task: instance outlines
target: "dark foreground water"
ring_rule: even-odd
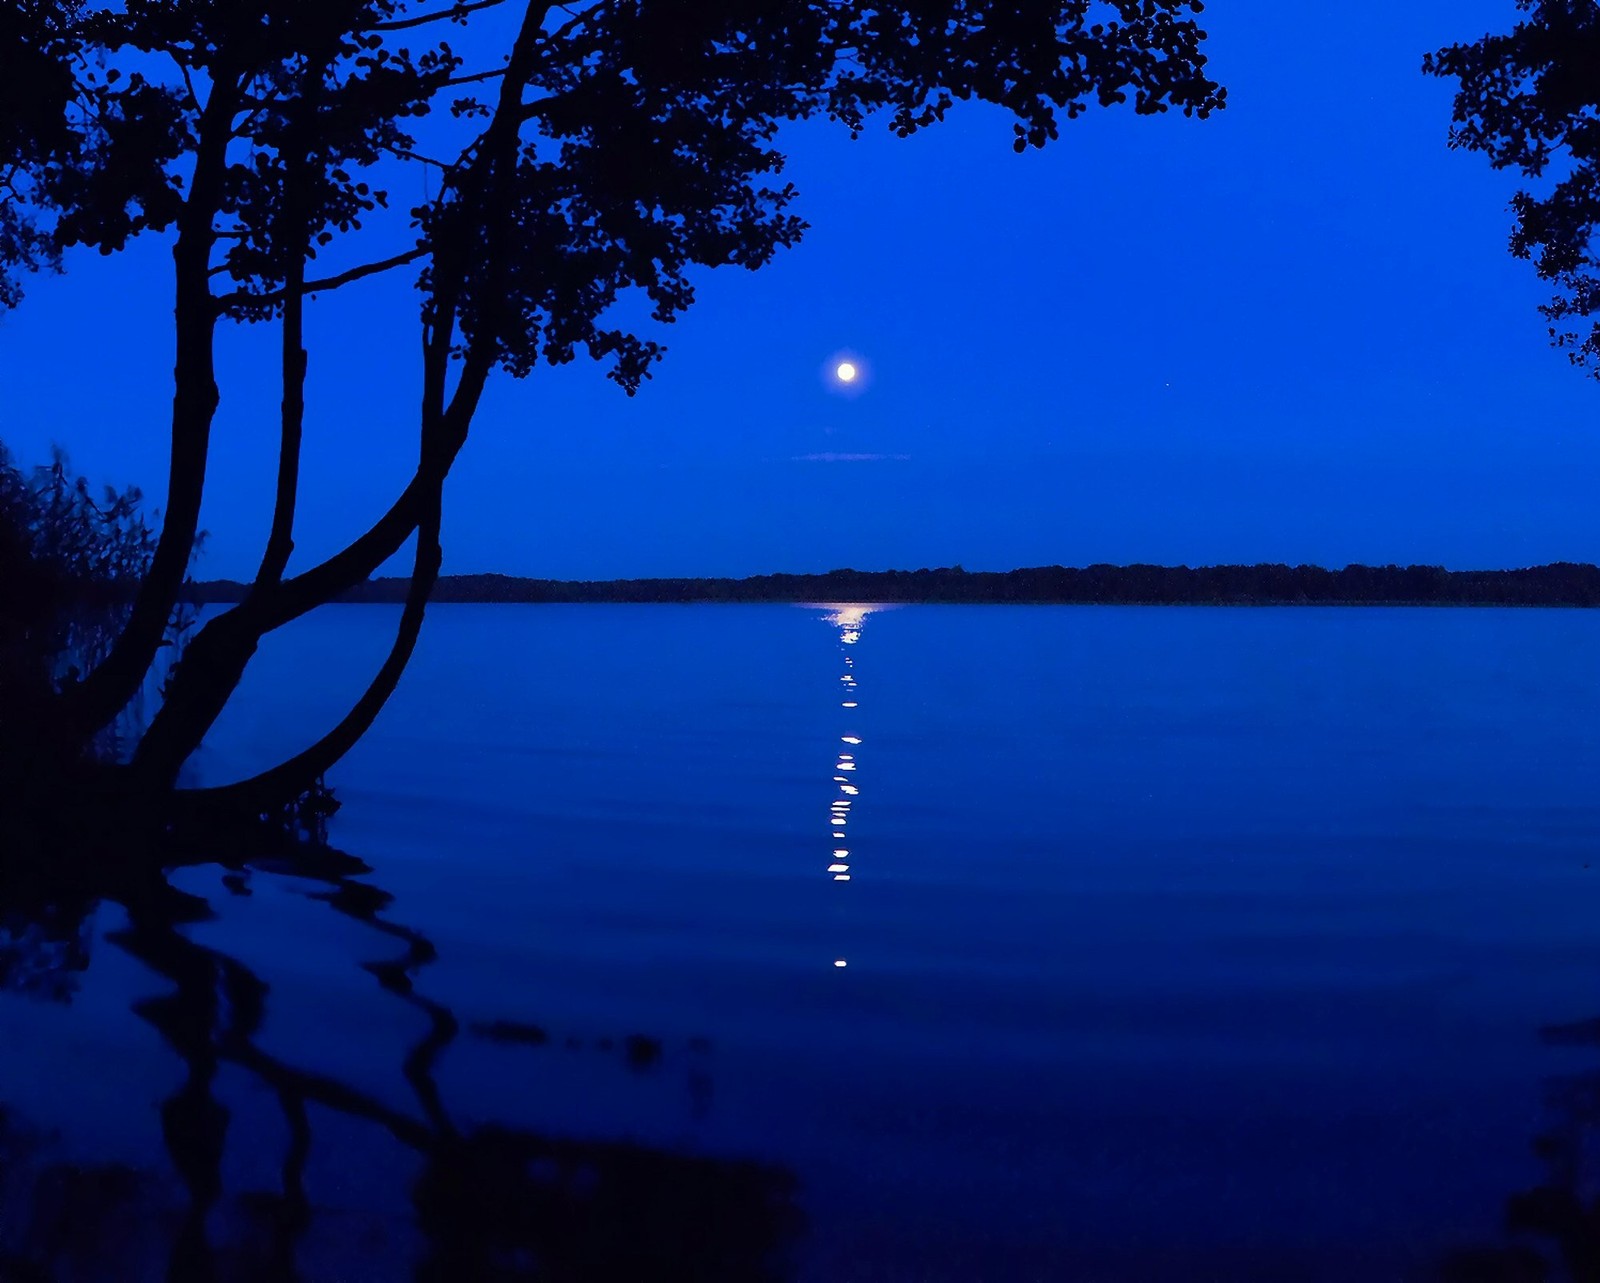
[[[213,910],[208,921],[102,903],[0,918],[0,1254],[18,1279],[418,1279],[946,1281],[1375,1280],[1435,1278],[1453,1252],[1506,1247],[1505,1220],[1600,1191],[1600,873],[1600,614],[1567,611],[458,606],[436,608],[406,686],[334,782],[344,803],[331,837],[375,870],[355,879],[191,868],[172,880]],[[218,780],[291,751],[341,713],[386,646],[396,611],[334,608],[274,642],[200,764]],[[1556,1261],[1555,1239],[1523,1240]]]

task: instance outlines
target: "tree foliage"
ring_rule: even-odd
[[[1542,185],[1519,192],[1512,201],[1515,222],[1509,245],[1514,256],[1533,261],[1540,277],[1555,286],[1555,297],[1541,309],[1550,323],[1551,338],[1578,365],[1600,378],[1600,262],[1593,239],[1600,214],[1600,7],[1591,0],[1516,0],[1523,17],[1507,32],[1448,47],[1426,57],[1425,72],[1458,81],[1450,139],[1453,146],[1485,154],[1495,169],[1512,169]]]
[[[438,564],[441,492],[489,376],[592,357],[631,395],[665,352],[660,330],[692,305],[696,269],[762,266],[804,234],[795,188],[784,180],[783,127],[819,116],[858,134],[876,117],[901,137],[938,123],[962,103],[989,103],[1011,115],[1015,149],[1043,146],[1092,105],[1205,116],[1224,105],[1224,91],[1207,74],[1200,0],[896,0],[868,7],[827,0],[584,0],[571,4],[503,0],[24,0],[0,15],[0,62],[26,71],[0,89],[0,170],[7,176],[0,225],[0,305],[17,301],[21,276],[80,246],[112,254],[140,235],[171,238],[176,298],[172,457],[167,518],[125,628],[104,662],[38,715],[64,727],[69,747],[116,714],[153,662],[192,552],[220,389],[212,356],[217,323],[274,321],[281,327],[284,394],[276,512],[263,563],[244,600],[197,636],[135,761],[169,781],[234,688],[262,635],[356,585],[415,535],[414,585],[391,657],[342,725],[272,781],[276,788],[335,759],[371,721],[406,662]],[[412,482],[362,536],[327,560],[289,576],[307,357],[302,330],[305,299],[391,270],[411,270],[419,290],[421,385]],[[427,198],[409,205],[390,196],[416,166],[427,173]]]
[[[463,330],[519,375],[540,358],[565,362],[579,346],[598,352],[631,389],[661,349],[597,321],[626,289],[646,291],[659,321],[678,314],[694,297],[684,274],[689,265],[759,267],[802,232],[775,138],[781,123],[824,114],[857,131],[879,110],[902,137],[941,120],[956,101],[995,102],[1015,115],[1016,149],[1043,145],[1091,103],[1209,115],[1224,93],[1205,73],[1198,0],[951,0],[863,8],[818,0],[705,0],[690,6],[650,0],[594,0],[579,6],[528,5],[539,22],[517,78],[515,167],[491,179],[486,132],[467,136],[442,170],[439,198],[412,211],[417,247],[431,251],[453,236],[477,253],[460,265]],[[208,214],[223,274],[236,285],[217,302],[224,315],[254,320],[275,313],[293,256],[327,254],[389,198],[376,173],[386,160],[419,158],[409,124],[444,104],[458,119],[492,118],[493,108],[452,83],[463,62],[447,40],[428,41],[429,17],[466,23],[480,4],[410,6],[395,0],[132,0],[124,5],[29,0],[0,24],[11,88],[0,101],[0,147],[26,188],[7,208],[46,217],[41,254],[81,245],[112,253],[138,234],[169,229],[198,205],[191,172],[202,142],[225,143],[226,162]],[[510,234],[484,238],[492,208],[511,221]],[[228,117],[225,141],[208,135],[205,110]],[[491,67],[481,83],[504,79],[504,68]]]

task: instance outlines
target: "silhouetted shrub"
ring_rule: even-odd
[[[66,455],[58,450],[48,465],[24,468],[0,444],[0,699],[9,702],[41,697],[102,661],[125,621],[135,591],[148,570],[158,537],[137,488],[105,488],[97,495],[84,477],[74,476]],[[190,622],[182,612],[173,620],[169,640],[178,640]]]

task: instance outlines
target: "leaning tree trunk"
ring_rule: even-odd
[[[360,540],[317,569],[283,583],[255,588],[245,602],[208,623],[189,644],[135,756],[135,768],[156,787],[172,787],[184,762],[195,750],[234,693],[263,635],[326,603],[366,579],[416,531],[419,539],[419,567],[426,526],[439,505],[442,488],[465,437],[488,374],[487,363],[471,356],[447,411],[433,419],[434,431],[425,431],[427,450],[412,482],[394,507]]]
[[[46,713],[45,737],[63,744],[74,757],[137,696],[158,654],[180,596],[194,550],[206,471],[211,426],[219,400],[214,367],[214,338],[217,314],[207,279],[214,240],[213,217],[221,201],[231,123],[238,98],[238,85],[219,79],[200,117],[195,169],[174,245],[176,345],[169,490],[161,534],[148,572],[135,599],[127,623],[105,660],[82,682],[66,691]]]
[[[136,750],[134,764],[140,777],[170,788],[182,763],[222,711],[264,633],[258,619],[262,594],[278,587],[292,551],[304,417],[308,359],[304,344],[305,272],[309,248],[303,217],[296,203],[299,169],[291,164],[284,180],[282,236],[292,249],[285,270],[282,325],[282,391],[278,472],[271,529],[257,574],[241,608],[213,621],[194,638],[169,684],[163,704]]]
[[[397,645],[384,669],[342,727],[279,773],[267,772],[275,790],[297,781],[303,790],[349,749],[375,718],[409,660],[425,601],[439,570],[427,566],[438,545],[438,512],[443,484],[465,440],[494,360],[491,343],[469,339],[459,378],[446,403],[446,387],[461,293],[470,271],[487,272],[513,236],[520,130],[525,115],[521,92],[534,64],[547,4],[529,4],[506,68],[495,112],[474,161],[463,170],[457,210],[475,213],[484,232],[482,245],[473,245],[464,221],[454,235],[436,228],[432,299],[425,317],[421,456],[416,474],[394,506],[364,535],[334,557],[290,581],[255,583],[245,602],[214,620],[196,637],[168,685],[163,705],[139,746],[134,763],[146,780],[169,789],[236,689],[263,636],[364,581],[416,531],[418,539],[417,564]],[[481,318],[483,335],[494,334],[493,317]],[[426,580],[421,602],[414,605],[420,579]]]
[[[185,799],[203,809],[216,808],[255,815],[279,812],[303,796],[365,735],[397,687],[414,651],[429,599],[437,580],[442,562],[440,531],[441,488],[435,490],[417,530],[417,547],[413,571],[395,642],[377,675],[349,713],[327,735],[296,756],[252,778],[226,786],[188,791]]]

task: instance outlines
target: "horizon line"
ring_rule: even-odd
[[[1442,572],[1451,575],[1492,574],[1516,574],[1559,569],[1600,571],[1600,562],[1558,560],[1505,567],[1451,567],[1440,563],[1350,562],[1338,567],[1315,563],[1278,561],[1181,563],[1134,562],[1044,563],[999,570],[972,570],[958,563],[935,567],[870,569],[842,567],[821,571],[770,571],[751,574],[676,574],[614,575],[601,578],[565,578],[500,571],[459,571],[439,574],[439,581],[466,579],[497,579],[550,584],[591,585],[665,582],[748,582],[754,580],[823,578],[848,575],[865,576],[928,575],[1002,576],[1051,571],[1075,572],[1153,570],[1195,573],[1217,570],[1283,569],[1293,571],[1338,574],[1354,570]],[[222,586],[248,587],[248,581],[223,576],[191,580],[193,587]],[[410,582],[409,574],[372,576],[362,582],[369,584]]]

